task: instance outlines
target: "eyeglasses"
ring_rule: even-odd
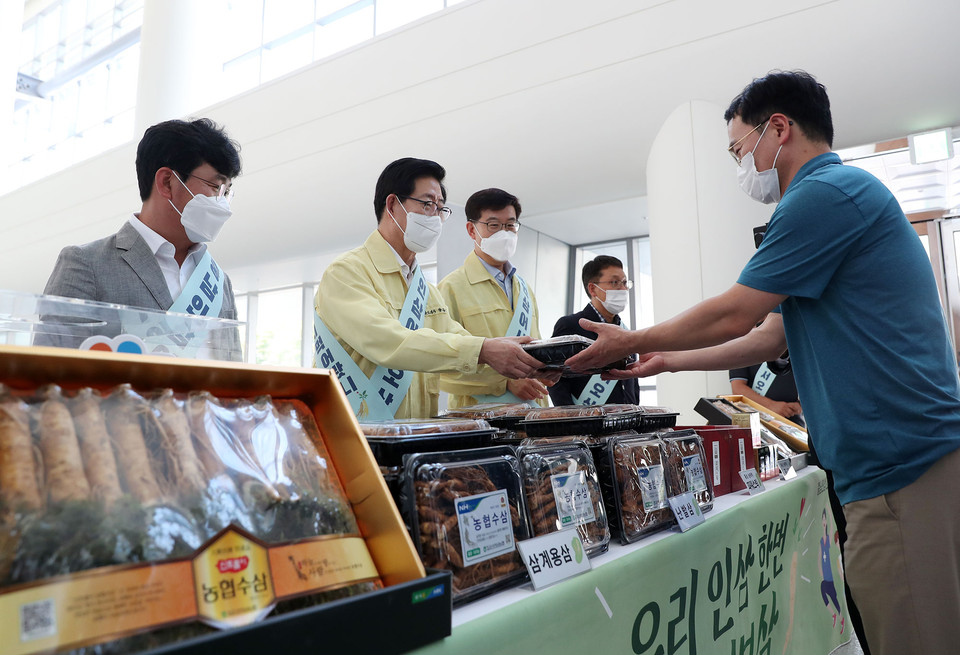
[[[614,289],[623,289],[628,290],[632,289],[634,284],[632,280],[621,279],[623,280],[609,280],[605,281],[601,280],[593,283],[597,285],[605,284],[610,286]]]
[[[492,233],[498,232],[502,229],[505,229],[511,232],[517,232],[521,226],[521,223],[516,221],[511,221],[506,223],[502,223],[495,221],[486,221],[472,220],[473,223],[485,225],[488,231]]]
[[[759,129],[771,119],[767,118],[762,121],[758,125],[745,135],[739,139],[733,144],[729,146],[727,150],[736,162],[738,166],[741,164],[742,158],[736,150],[739,145],[751,134]]]
[[[398,195],[397,197],[406,200],[413,200],[422,204],[424,212],[428,215],[439,215],[442,221],[444,221],[451,216],[452,212],[450,208],[442,206],[433,201],[426,201],[416,198],[408,196],[402,196]]]
[[[234,197],[235,191],[232,185],[233,184],[213,182],[200,177],[194,174],[189,174],[188,177],[193,177],[199,180],[215,191],[218,199],[223,198],[230,200]]]

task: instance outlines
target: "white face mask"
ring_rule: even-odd
[[[517,245],[518,233],[502,229],[489,237],[481,237],[478,245],[480,250],[499,262],[506,262],[514,255]]]
[[[430,216],[405,211],[407,210],[400,205],[406,213],[407,223],[407,230],[402,229],[388,209],[387,212],[404,235],[404,245],[414,253],[421,253],[425,252],[435,245],[440,236],[442,227],[442,221],[440,215]]]
[[[737,172],[740,188],[752,198],[765,204],[777,203],[781,198],[779,178],[776,168],[776,162],[782,146],[778,150],[771,168],[764,171],[757,171],[753,154],[768,126],[769,121],[761,133],[754,150],[743,156]]]
[[[181,222],[189,239],[195,243],[208,243],[214,241],[225,223],[232,215],[228,199],[224,197],[218,198],[214,196],[196,195],[189,190],[175,171],[174,174],[177,179],[193,197],[187,203],[181,213],[171,201],[167,200],[181,216]]]
[[[629,290],[604,290],[605,294],[606,300],[601,300],[597,297],[603,307],[609,312],[614,315],[619,315],[626,307],[628,299]]]

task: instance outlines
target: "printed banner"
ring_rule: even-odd
[[[593,571],[562,582],[491,613],[456,626],[451,637],[415,652],[422,655],[506,652],[581,653],[633,653],[637,655],[740,655],[766,653],[772,655],[826,655],[850,638],[852,631],[847,615],[834,519],[829,507],[825,475],[818,469],[789,482],[773,487],[722,512],[707,512],[705,523],[686,533],[674,533],[614,560],[595,564]]]

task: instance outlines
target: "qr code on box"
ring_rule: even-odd
[[[29,641],[54,636],[57,632],[54,599],[45,599],[20,606],[20,635],[21,641]]]

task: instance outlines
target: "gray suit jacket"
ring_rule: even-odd
[[[133,226],[126,222],[116,234],[84,245],[65,247],[61,252],[44,290],[45,294],[111,303],[156,310],[168,310],[173,302],[162,272],[152,251]],[[223,285],[223,302],[219,317],[236,320],[237,313],[231,281],[224,272]],[[241,360],[240,336],[236,330],[230,330],[228,335],[213,347],[231,353],[230,359]]]

